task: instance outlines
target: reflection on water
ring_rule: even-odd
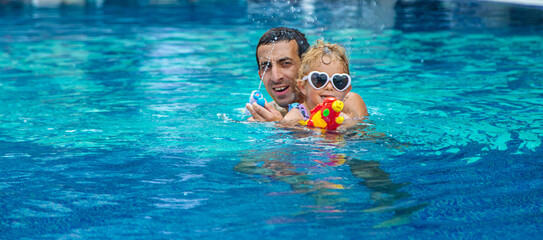
[[[241,162],[234,167],[235,171],[253,176],[259,182],[266,181],[287,183],[293,191],[287,192],[274,192],[269,195],[278,195],[303,194],[313,199],[315,206],[305,206],[305,210],[295,213],[296,217],[308,214],[330,214],[328,217],[341,218],[344,213],[358,212],[358,214],[385,213],[393,213],[389,219],[373,226],[375,227],[388,227],[410,223],[410,215],[427,205],[410,198],[412,194],[402,191],[402,187],[409,183],[396,183],[392,181],[390,174],[381,168],[379,161],[357,159],[340,152],[345,143],[342,135],[337,133],[327,133],[319,134],[312,131],[304,131],[296,130],[292,133],[295,139],[300,139],[310,137],[323,138],[312,143],[296,145],[297,149],[289,148],[283,148],[263,150],[251,150],[243,153]],[[360,189],[354,186],[357,182],[370,192],[369,197],[373,203],[367,206],[366,199],[358,199],[350,192]],[[349,169],[350,175],[345,175],[345,168]],[[352,209],[352,205],[360,207]]]

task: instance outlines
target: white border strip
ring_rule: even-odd
[[[481,1],[494,2],[509,3],[513,4],[524,5],[539,6],[543,6],[543,0],[483,0]]]

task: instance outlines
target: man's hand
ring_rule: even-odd
[[[277,121],[281,121],[283,118],[282,114],[267,102],[266,102],[264,107],[261,106],[256,103],[251,104],[249,103],[246,104],[246,107],[252,115],[253,116],[247,120],[252,121],[259,121],[268,122]]]

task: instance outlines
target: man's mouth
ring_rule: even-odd
[[[283,86],[285,87],[279,87],[273,88],[274,91],[279,92],[283,92],[287,90],[288,88],[288,86]]]

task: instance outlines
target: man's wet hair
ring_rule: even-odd
[[[273,28],[269,30],[265,33],[263,35],[260,39],[256,49],[257,49],[256,54],[257,66],[260,66],[258,55],[258,48],[262,45],[266,45],[282,41],[288,42],[295,39],[298,47],[298,55],[301,59],[303,53],[304,53],[308,50],[310,46],[304,34],[296,29],[285,27],[276,27],[278,28]]]

